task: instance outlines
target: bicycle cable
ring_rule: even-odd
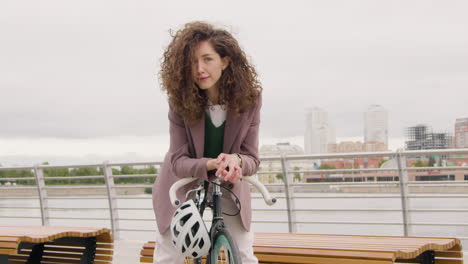
[[[238,211],[234,214],[230,214],[223,212],[221,212],[225,215],[230,216],[236,216],[240,214],[241,208],[241,204],[239,199],[235,193],[233,192],[228,188],[219,184],[212,182],[210,183],[216,185],[217,185],[222,188],[226,190],[233,195],[234,195],[235,199],[234,203],[235,201],[236,207],[238,204]]]

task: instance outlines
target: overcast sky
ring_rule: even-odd
[[[177,29],[188,21],[202,20],[216,23],[232,31],[255,65],[264,88],[261,131],[262,143],[291,139],[301,145],[304,131],[305,109],[316,106],[328,111],[338,138],[363,138],[363,112],[372,104],[379,104],[388,110],[390,142],[402,142],[404,127],[422,123],[430,125],[437,130],[453,131],[455,119],[468,116],[468,1],[349,1],[318,0],[314,1],[147,1],[85,0],[77,1],[51,0],[41,1],[1,0],[0,5],[0,156],[24,155],[119,154],[131,153],[148,156],[162,156],[167,149],[168,129],[166,96],[160,91],[157,75],[161,55],[170,40],[168,29]]]

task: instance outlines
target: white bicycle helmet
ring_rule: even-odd
[[[190,199],[182,204],[174,213],[170,226],[173,244],[176,248],[183,256],[188,257],[196,258],[207,255],[211,246],[209,234],[202,218],[193,200]]]

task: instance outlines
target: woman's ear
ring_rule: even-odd
[[[230,62],[230,57],[228,56],[226,56],[222,58],[222,69],[223,71],[228,67]]]

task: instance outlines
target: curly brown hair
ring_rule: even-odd
[[[217,53],[223,58],[226,56],[230,57],[228,67],[224,70],[219,80],[218,104],[226,106],[228,110],[239,114],[245,111],[255,104],[257,97],[261,94],[262,88],[257,76],[255,69],[248,61],[246,55],[240,47],[237,41],[228,31],[216,28],[212,25],[204,22],[196,22],[186,23],[185,26],[174,34],[171,42],[168,46],[164,53],[159,74],[162,90],[167,92],[169,104],[172,109],[183,117],[186,122],[190,123],[194,123],[201,118],[208,103],[207,94],[195,84],[192,64],[194,59],[195,47],[202,41],[209,41]]]

